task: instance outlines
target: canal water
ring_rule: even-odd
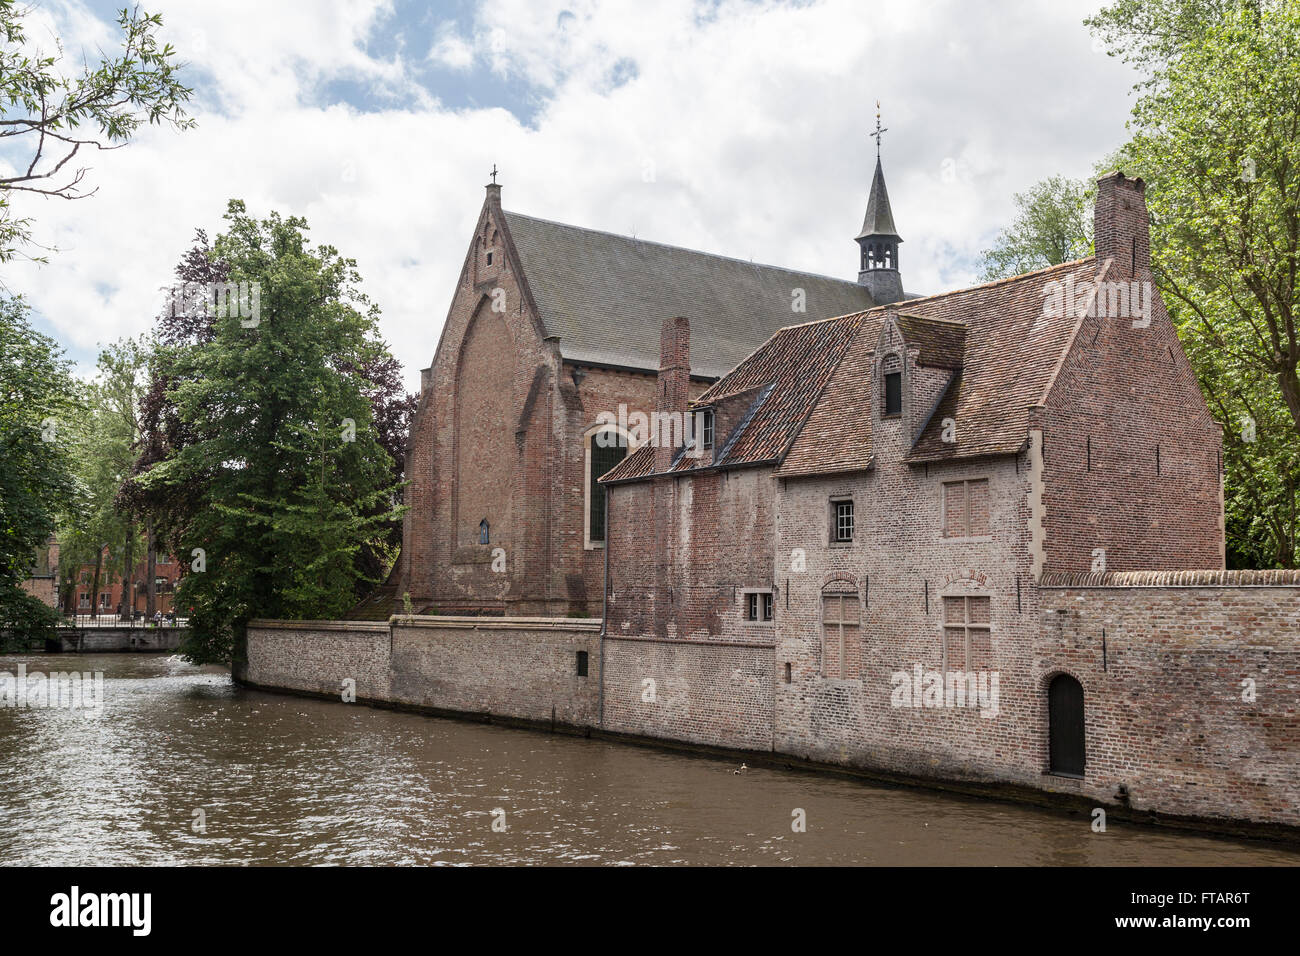
[[[600,741],[460,722],[241,689],[223,669],[191,666],[175,657],[151,655],[0,656],[0,672],[103,671],[105,695],[103,710],[0,708],[0,864],[92,865],[173,864],[364,864],[1113,865],[1296,865],[1300,854],[1279,846],[1216,839],[1111,822],[1106,833],[1093,833],[1087,817],[802,773],[763,769],[734,773],[738,764]],[[791,829],[801,810],[807,832]]]

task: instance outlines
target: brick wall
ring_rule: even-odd
[[[876,469],[832,478],[788,479],[781,491],[777,541],[777,573],[783,592],[778,599],[776,665],[777,750],[818,761],[954,780],[987,780],[1016,773],[1033,754],[1022,732],[1033,676],[1030,650],[1037,625],[1027,532],[1028,456],[919,467],[902,465],[900,455],[909,442],[902,420],[877,422],[875,435]],[[987,598],[991,621],[987,641],[975,642],[972,665],[952,668],[999,673],[998,717],[981,717],[978,708],[894,707],[895,674],[943,672],[944,662],[943,598],[949,597]],[[979,478],[989,481],[989,534],[958,539],[943,536],[943,483]],[[846,641],[851,658],[846,677],[823,662],[822,603],[825,594],[856,595],[861,621],[855,641]],[[850,546],[829,545],[832,498],[852,498],[855,504],[855,540]],[[838,664],[837,644],[828,663]]]
[[[297,690],[341,699],[344,679],[353,679],[357,699],[453,712],[582,727],[594,726],[598,718],[599,682],[599,622],[574,619],[506,619],[415,616],[385,623],[289,621],[255,621],[248,626],[246,659],[237,676],[255,686]],[[577,652],[588,653],[588,676],[577,675]]]
[[[1300,825],[1300,585],[1242,583],[1269,580],[1269,572],[1227,572],[1220,579],[1234,584],[1214,586],[1128,584],[1122,575],[1107,575],[1119,586],[1047,587],[1042,590],[1042,626],[1033,651],[1040,689],[1053,673],[1068,672],[1081,682],[1085,697],[1087,764],[1084,781],[1050,778],[1054,789],[1074,790],[1112,802],[1123,785],[1134,807],[1196,817],[1229,817]],[[1039,692],[1035,724],[1027,729],[1039,744],[1036,766],[1046,768],[1046,732],[1034,732],[1046,721],[1044,693]],[[1243,700],[1246,680],[1253,681],[1254,701]],[[1168,574],[1131,577],[1157,581],[1177,579]]]
[[[776,496],[776,483],[769,467],[734,470],[611,486],[609,632],[621,636],[771,642],[771,626],[754,625],[742,620],[745,590],[770,590],[774,584],[773,560]]]
[[[252,621],[247,628],[246,663],[238,674],[242,679],[259,686],[302,691],[341,698],[344,679],[353,679],[357,698],[381,701],[390,699],[389,674],[390,627],[384,623],[317,621],[268,621]]]
[[[1221,427],[1214,422],[1149,270],[1147,210],[1141,182],[1113,174],[1099,179],[1095,218],[1097,259],[1106,260],[1105,281],[1139,293],[1136,301],[1129,294],[1127,307],[1110,292],[1098,293],[1099,315],[1084,318],[1043,407],[1036,416],[1043,429],[1045,556],[1048,571],[1081,572],[1092,571],[1096,548],[1105,550],[1105,570],[1222,568],[1224,564],[1221,475]]]
[[[771,645],[653,639],[610,638],[605,641],[604,683],[605,691],[603,729],[613,732],[743,750],[772,750],[773,738],[773,650]]]
[[[599,682],[599,622],[558,619],[482,619],[471,622],[426,617],[394,622],[391,667],[391,700],[446,711],[488,714],[545,723],[551,721],[578,727],[594,727],[598,718]],[[578,652],[587,653],[587,676],[577,675]]]

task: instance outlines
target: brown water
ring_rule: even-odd
[[[0,657],[0,671],[15,673],[21,660],[30,672],[102,670],[107,698],[103,711],[0,709],[0,864],[613,864],[1174,865],[1297,864],[1300,854],[1280,847],[1220,840],[1111,822],[1105,834],[1092,833],[1087,817],[794,772],[754,769],[737,776],[734,764],[605,742],[451,721],[240,689],[222,669],[192,667],[173,657],[143,655]],[[807,833],[793,833],[790,824],[796,807],[806,813]],[[504,833],[492,829],[496,809],[504,810]],[[202,810],[207,833],[195,832],[196,810]]]

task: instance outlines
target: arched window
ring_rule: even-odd
[[[1086,761],[1084,707],[1083,688],[1079,681],[1070,675],[1062,673],[1055,676],[1048,686],[1049,762],[1049,772],[1062,775],[1083,777]]]
[[[481,520],[479,527],[479,544],[486,545],[490,543],[490,525],[486,518]]]
[[[585,478],[586,515],[585,516],[587,549],[603,547],[607,533],[605,489],[599,484],[599,479],[620,463],[629,454],[628,438],[614,427],[595,428],[586,438],[587,472]]]
[[[856,589],[847,590],[844,584],[830,586],[822,592],[822,673],[824,677],[836,679],[857,680],[861,678],[861,610],[859,596]]]

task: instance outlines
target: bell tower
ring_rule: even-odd
[[[875,131],[871,134],[877,144],[877,160],[862,229],[856,239],[860,247],[860,267],[857,282],[868,289],[877,305],[901,301],[904,296],[899,267],[899,246],[902,241],[895,226],[885,183],[880,155],[881,136],[886,130],[881,126],[880,105],[877,101],[877,118]]]

